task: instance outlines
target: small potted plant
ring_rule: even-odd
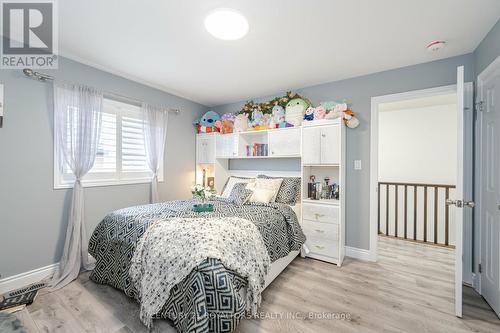
[[[201,201],[201,203],[199,204],[194,204],[193,206],[193,210],[197,212],[212,211],[213,211],[213,204],[207,203],[207,201],[211,196],[215,194],[215,189],[212,187],[205,187],[199,184],[198,184],[191,186],[191,192],[193,196],[193,200],[194,199]]]

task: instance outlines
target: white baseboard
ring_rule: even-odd
[[[352,247],[346,246],[345,249],[345,255],[349,257],[354,258],[361,260],[375,262],[376,260],[370,250],[363,249]]]
[[[0,280],[0,294],[3,294],[7,292],[27,286],[31,284],[39,282],[52,275],[55,271],[57,267],[58,263],[50,265],[36,269],[16,275],[5,278]]]

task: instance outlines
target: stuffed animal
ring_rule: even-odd
[[[355,116],[354,112],[350,109],[346,109],[343,114],[344,114],[344,122],[346,126],[352,129],[353,129],[359,126],[359,121]]]
[[[220,120],[228,120],[232,122],[234,122],[235,118],[235,114],[233,113],[226,113],[221,116]]]
[[[264,117],[263,112],[257,109],[254,109],[252,112],[252,120],[250,126],[254,128],[259,126],[263,126],[264,124]]]
[[[322,102],[321,105],[323,107],[329,112],[325,114],[325,119],[330,119],[343,118],[343,112],[348,109],[347,108],[347,104],[343,103],[339,103],[332,101],[328,102]]]
[[[314,116],[315,108],[311,107],[308,107],[306,111],[303,119],[306,121],[310,121],[314,120]]]
[[[309,103],[304,100],[300,98],[294,98],[287,103],[285,111],[285,121],[290,124],[294,126],[300,126],[304,117],[305,111],[309,107]]]
[[[215,124],[220,118],[220,117],[216,112],[212,111],[209,111],[204,114],[200,120],[196,120],[193,124],[196,126],[198,134],[199,133],[209,133],[218,131],[218,129],[215,125]]]
[[[325,118],[327,110],[322,106],[321,105],[315,108],[314,109],[314,120],[320,120]]]
[[[248,128],[248,114],[246,113],[242,113],[244,114],[240,114],[235,117],[234,126],[234,132],[242,132],[247,130]]]
[[[233,133],[234,123],[233,121],[225,119],[220,119],[222,120],[217,121],[215,125],[218,129],[221,134],[226,134]]]
[[[283,107],[279,105],[275,105],[272,109],[272,114],[274,123],[278,126],[280,124],[285,122],[285,111]]]

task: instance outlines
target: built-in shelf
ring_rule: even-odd
[[[298,155],[289,155],[285,156],[241,156],[221,157],[215,157],[218,159],[268,159],[287,158],[299,158],[302,156]]]
[[[303,164],[304,167],[340,167],[340,164]]]
[[[305,198],[301,201],[304,203],[322,204],[329,205],[340,205],[340,200],[332,199],[320,199],[318,200]]]

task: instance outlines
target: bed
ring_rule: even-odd
[[[249,203],[242,205],[237,205],[224,198],[217,197],[210,200],[214,205],[214,212],[195,213],[191,210],[194,200],[171,201],[162,203],[132,207],[118,210],[107,215],[96,228],[91,237],[89,244],[89,252],[96,260],[96,266],[89,277],[94,281],[101,284],[107,284],[123,291],[128,296],[139,300],[138,293],[129,276],[129,270],[134,251],[141,237],[152,223],[160,219],[202,217],[210,218],[217,217],[239,217],[253,222],[261,235],[272,263],[265,280],[266,288],[298,254],[305,241],[305,237],[298,222],[300,214],[300,205],[291,206],[283,203]],[[155,318],[166,318],[171,320],[179,332],[232,332],[246,314],[243,290],[247,283],[245,279],[225,267],[218,259],[208,258],[198,266],[181,282],[171,289],[169,298]]]

